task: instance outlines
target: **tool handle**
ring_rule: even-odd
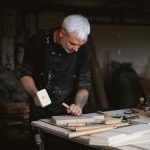
[[[62,104],[65,108],[69,109],[69,105],[67,105],[67,104],[63,102]]]

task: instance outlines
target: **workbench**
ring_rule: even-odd
[[[137,150],[141,149],[145,150],[149,149],[150,150],[150,141],[144,143],[144,144],[143,148],[133,145],[126,145],[117,147],[101,146],[97,146],[89,145],[89,141],[90,135],[87,135],[74,138],[69,139],[67,135],[68,135],[69,131],[69,130],[58,126],[47,123],[41,120],[37,121],[34,121],[31,123],[33,128],[34,128],[38,129],[40,137],[44,136],[43,135],[43,133],[52,134],[64,139],[87,146],[92,149],[106,150],[104,149],[111,150],[119,149],[122,150]],[[150,122],[150,116],[147,116],[141,115],[139,118],[135,119],[136,122],[149,124]],[[124,110],[117,110],[113,111],[106,112],[112,115],[120,114],[124,112]],[[39,146],[39,150],[44,150],[44,143],[42,140]],[[146,145],[146,149],[145,147]]]

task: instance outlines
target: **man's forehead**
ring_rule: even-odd
[[[78,38],[77,37],[76,33],[71,33],[67,36],[69,37],[69,42],[75,45],[79,45],[80,46],[86,43],[86,41],[85,40],[81,40]]]

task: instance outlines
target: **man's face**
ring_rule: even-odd
[[[75,33],[68,34],[63,28],[61,39],[60,37],[60,43],[62,46],[66,51],[68,53],[78,52],[78,50],[82,45],[86,43],[85,39],[84,41],[83,39],[82,41],[78,39]]]

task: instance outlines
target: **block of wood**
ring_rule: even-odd
[[[109,118],[105,119],[104,123],[107,124],[112,124],[121,123],[122,122],[122,118]]]
[[[90,113],[88,114],[84,114],[81,116],[68,115],[56,116],[52,116],[52,121],[57,125],[67,126],[68,123],[84,123],[95,122],[99,122],[104,120],[104,115],[99,114],[95,113]]]
[[[70,130],[78,132],[79,131],[84,131],[96,129],[104,128],[107,127],[105,128],[110,127],[116,128],[120,127],[127,126],[130,124],[128,123],[123,123],[109,124],[105,124],[97,123],[97,126],[96,124],[85,126],[78,126],[74,127],[76,126],[72,127],[68,127],[69,130],[70,128]]]

